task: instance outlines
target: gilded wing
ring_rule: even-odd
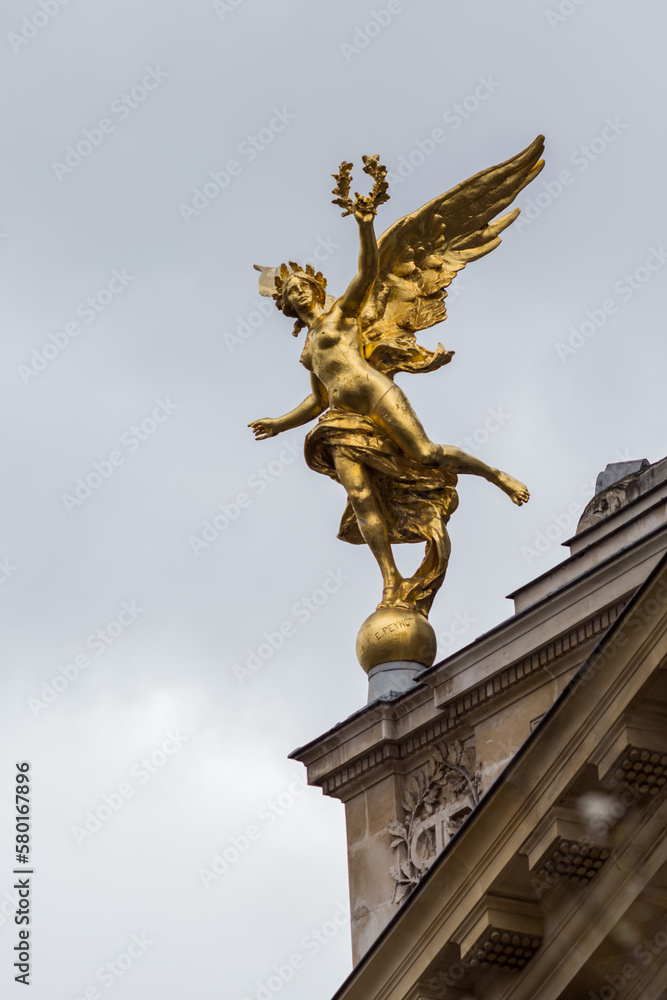
[[[391,376],[398,371],[433,371],[448,362],[452,355],[440,343],[435,351],[428,351],[417,344],[415,332],[432,326],[446,319],[446,288],[467,263],[488,253],[501,243],[499,235],[519,214],[518,208],[493,221],[540,172],[544,164],[540,157],[544,148],[544,136],[539,136],[532,144],[514,157],[480,172],[395,223],[378,239],[379,274],[361,318],[365,357],[373,366]]]

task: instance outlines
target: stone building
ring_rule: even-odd
[[[461,650],[417,675],[406,691],[385,693],[333,729],[291,755],[307,766],[308,782],[344,802],[346,813],[354,968],[334,1000],[429,1000],[475,998],[525,1000],[667,999],[667,460],[608,465],[580,521],[564,561],[513,593],[515,615]]]

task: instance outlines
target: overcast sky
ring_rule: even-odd
[[[246,424],[288,411],[309,392],[290,322],[258,295],[253,265],[316,257],[337,294],[357,268],[356,225],[331,204],[331,175],[346,158],[362,186],[361,154],[378,152],[395,178],[377,232],[466,177],[519,151],[543,131],[547,138],[544,174],[517,199],[524,212],[492,255],[469,266],[452,286],[447,323],[422,337],[456,351],[452,365],[434,374],[399,379],[434,441],[457,444],[526,481],[533,499],[521,510],[481,479],[461,482],[450,571],[431,614],[442,658],[512,614],[505,595],[558,562],[598,472],[612,461],[665,456],[665,383],[664,6],[607,0],[474,0],[340,0],[336,3],[185,0],[30,0],[4,3],[0,15],[4,109],[1,184],[3,504],[0,585],[3,618],[0,937],[2,996],[24,996],[13,978],[14,761],[31,761],[33,794],[32,999],[207,1000],[326,1000],[350,970],[344,806],[302,786],[304,769],[286,756],[364,705],[367,683],[354,655],[355,632],[379,600],[380,577],[369,551],[335,539],[345,497],[342,488],[304,467],[303,428],[257,444]],[[420,552],[407,546],[400,564],[414,566]]]

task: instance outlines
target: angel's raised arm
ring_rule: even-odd
[[[345,315],[353,317],[359,316],[365,305],[372,290],[378,274],[378,250],[373,221],[375,213],[369,211],[363,206],[355,206],[353,213],[359,225],[360,249],[359,254],[358,273],[352,281],[343,295],[338,301],[338,305]]]

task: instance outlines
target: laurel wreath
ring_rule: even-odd
[[[389,200],[388,185],[386,180],[387,168],[379,162],[379,155],[364,155],[362,159],[364,164],[363,171],[373,179],[373,186],[369,195],[363,196],[356,192],[353,200],[350,196],[351,174],[353,163],[343,161],[339,168],[339,173],[331,175],[337,182],[332,192],[336,196],[331,202],[344,209],[342,217],[352,214],[356,208],[374,216],[377,211],[377,207]]]

